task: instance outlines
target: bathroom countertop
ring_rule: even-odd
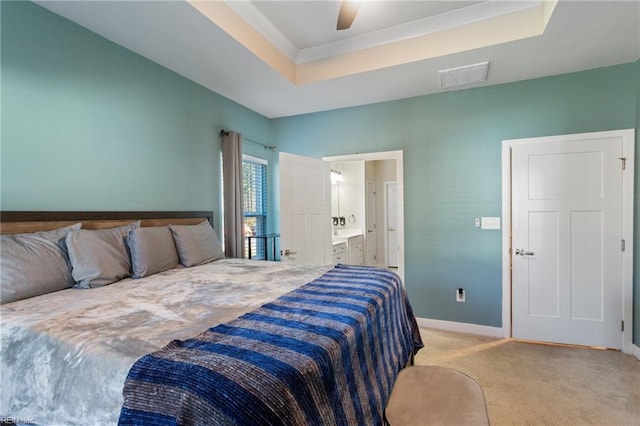
[[[333,244],[343,242],[347,240],[352,237],[358,236],[363,234],[362,230],[356,229],[341,229],[340,231],[339,229],[337,234],[333,234],[332,239]]]

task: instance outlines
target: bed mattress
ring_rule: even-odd
[[[137,280],[127,279],[104,287],[86,290],[68,289],[0,306],[0,389],[0,416],[25,419],[44,425],[98,425],[117,424],[123,402],[123,386],[129,370],[138,359],[163,347],[173,340],[188,339],[214,326],[228,322],[324,275],[332,266],[295,266],[278,262],[260,262],[235,259],[224,259],[194,268],[174,269]]]
[[[140,359],[131,369],[124,387],[125,402],[120,419],[120,425],[191,425],[352,426],[384,425],[384,411],[396,376],[422,346],[419,331],[403,286],[397,275],[387,270],[358,266],[338,265],[319,278],[231,322],[214,327],[186,341],[174,341],[162,349]]]

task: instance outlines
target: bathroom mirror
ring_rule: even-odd
[[[331,213],[332,217],[340,217],[340,188],[343,177],[340,171],[332,168],[331,171],[331,199],[332,197],[331,206]]]

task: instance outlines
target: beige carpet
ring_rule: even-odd
[[[492,426],[511,425],[565,425],[640,426],[640,362],[632,356],[613,351],[543,345],[519,342],[510,340],[428,329],[421,329],[425,347],[416,355],[415,365],[439,365],[457,369],[476,379],[484,390],[489,415]]]

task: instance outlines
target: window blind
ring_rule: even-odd
[[[247,156],[243,156],[243,202],[244,228],[245,236],[253,236],[266,234],[267,212],[267,199],[266,195],[267,187],[267,163],[263,160]],[[253,239],[251,246],[251,257],[255,259],[265,259],[265,247],[264,240],[260,239]],[[248,257],[249,249],[248,244],[245,250],[245,257]]]

